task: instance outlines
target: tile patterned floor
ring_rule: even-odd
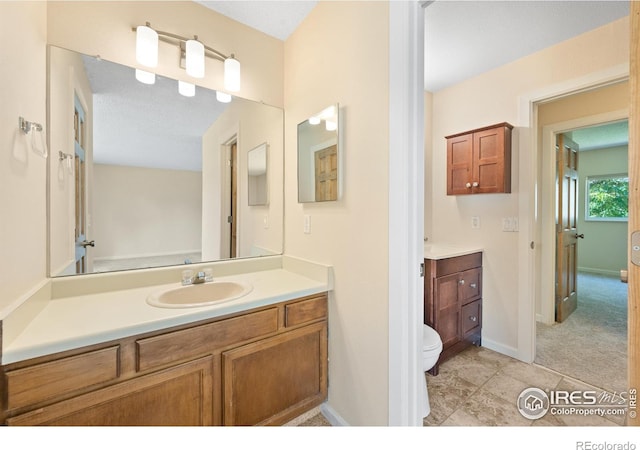
[[[608,417],[592,416],[585,417],[573,415],[555,416],[548,414],[544,417],[535,421],[524,418],[517,409],[516,399],[525,388],[536,387],[543,389],[586,390],[602,390],[539,366],[525,363],[482,347],[471,347],[443,363],[437,377],[426,374],[432,413],[423,422],[424,426],[615,426],[624,425],[624,418],[617,416]],[[315,410],[291,425],[304,426],[331,426],[318,410]]]
[[[548,414],[544,417],[535,421],[524,418],[517,409],[516,402],[518,396],[526,387],[537,387],[543,389],[577,389],[602,391],[593,387],[539,366],[524,363],[509,357],[481,347],[471,347],[442,364],[438,376],[426,375],[432,413],[422,422],[426,426],[615,426],[624,425],[624,418],[617,416],[590,416],[586,417],[573,415],[555,416]]]

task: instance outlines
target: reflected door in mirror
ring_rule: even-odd
[[[335,200],[337,199],[337,145],[333,145],[325,149],[315,153],[315,198],[317,202]]]

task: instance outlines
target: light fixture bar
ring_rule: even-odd
[[[182,36],[172,33],[158,30],[154,29],[158,35],[160,40],[175,45],[181,42],[185,43],[192,38]],[[203,44],[205,49],[205,55],[211,58],[216,59],[220,61],[224,61],[230,57],[215,49]],[[132,31],[136,31],[138,27],[133,27]],[[145,26],[150,27],[149,22]]]

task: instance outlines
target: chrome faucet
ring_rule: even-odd
[[[206,269],[202,271],[197,271],[194,275],[191,270],[187,270],[183,271],[182,278],[182,285],[201,284],[207,282],[213,281],[213,277],[212,274],[211,269]]]

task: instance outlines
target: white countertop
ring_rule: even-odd
[[[438,243],[425,243],[424,248],[424,258],[427,259],[436,260],[465,255],[484,251],[482,247],[475,245],[454,244]]]
[[[179,282],[175,283],[52,299],[30,322],[18,336],[2,350],[2,365],[71,349],[216,317],[251,309],[329,290],[330,284],[283,269],[274,269],[220,277],[216,280],[242,281],[250,283],[254,289],[242,298],[203,307],[170,309],[150,306],[145,300],[150,293],[181,286]]]

